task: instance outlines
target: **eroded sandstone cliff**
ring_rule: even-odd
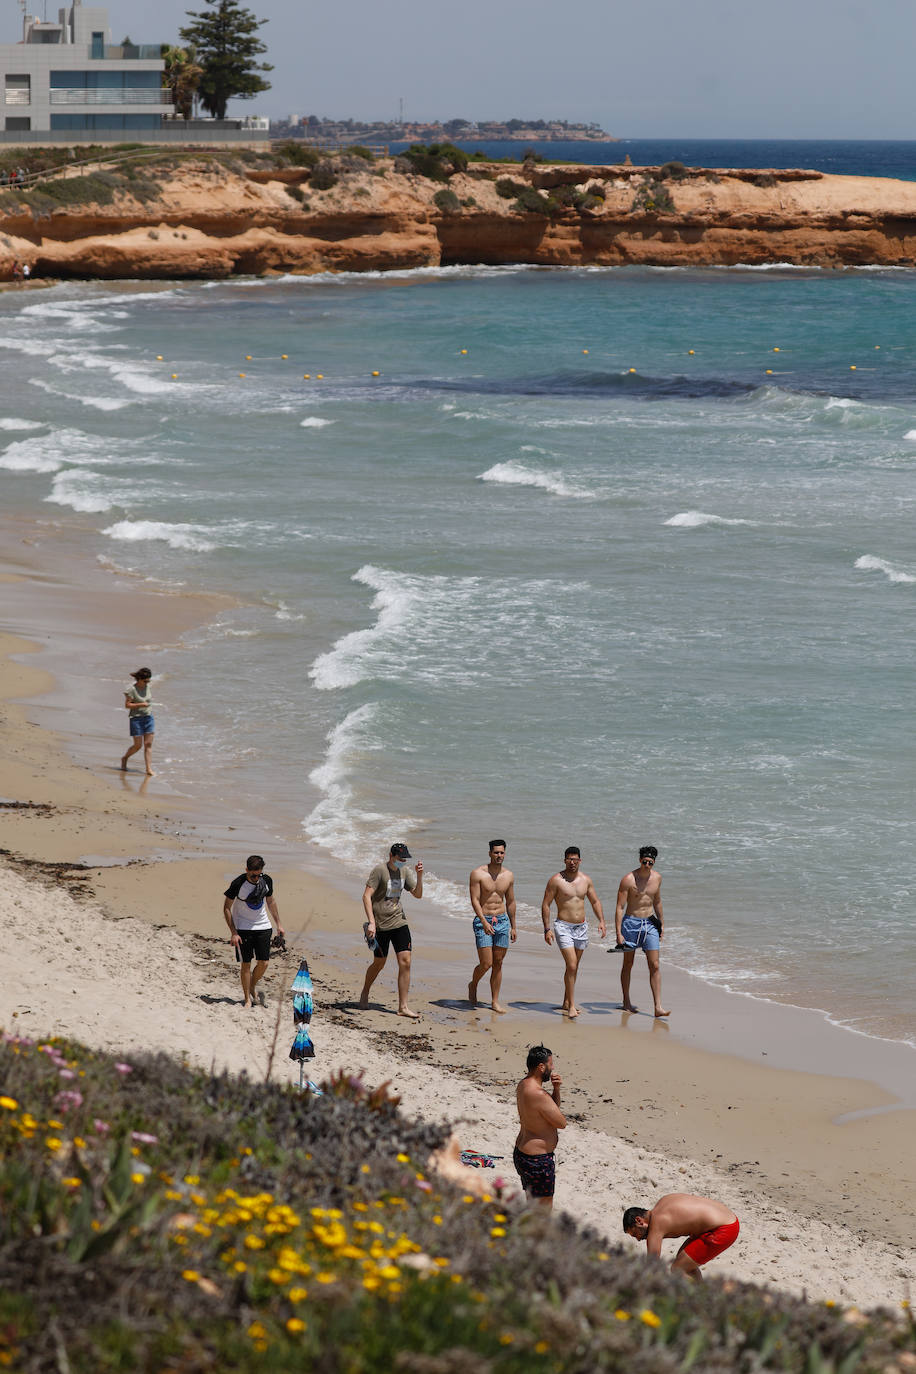
[[[380,270],[456,264],[621,265],[717,265],[787,263],[824,266],[916,264],[916,183],[791,171],[687,171],[659,178],[658,169],[538,165],[524,169],[475,163],[444,185],[407,172],[390,160],[342,172],[336,184],[323,191],[310,186],[308,170],[232,171],[203,159],[185,164],[162,180],[154,197],[136,198],[124,188],[106,205],[79,204],[48,210],[21,205],[0,211],[0,272],[9,275],[13,260],[28,261],[36,274],[55,277],[147,278],[224,277],[232,274]],[[547,196],[587,197],[585,208],[551,203],[549,213],[527,212],[497,184],[507,176]]]

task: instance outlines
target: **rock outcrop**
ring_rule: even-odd
[[[698,266],[779,263],[834,267],[865,264],[916,265],[916,183],[791,171],[677,169],[474,164],[444,185],[401,170],[403,163],[388,160],[343,173],[330,189],[314,190],[304,169],[234,173],[201,160],[170,173],[154,199],[135,200],[125,188],[108,205],[72,204],[42,214],[25,206],[0,214],[0,275],[10,276],[13,260],[30,263],[34,274],[53,277],[134,278],[226,277],[232,274],[301,273],[382,270],[453,264],[622,265]],[[526,212],[511,194],[501,195],[496,184],[507,177],[549,198],[549,213]]]

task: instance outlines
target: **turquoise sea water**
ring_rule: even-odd
[[[610,915],[617,882],[645,841],[660,847],[671,961],[734,990],[820,1008],[863,1031],[916,1041],[910,995],[916,958],[913,911],[916,877],[911,708],[916,448],[916,277],[906,271],[469,269],[154,288],[84,284],[0,299],[0,478],[6,507],[84,526],[86,556],[174,585],[233,592],[242,602],[178,644],[148,645],[160,695],[158,761],[204,797],[232,796],[295,829],[357,876],[399,837],[423,858],[443,915],[466,920],[465,880],[492,836],[506,837],[528,923],[567,843],[578,843]],[[117,682],[109,683],[113,732],[121,728]]]

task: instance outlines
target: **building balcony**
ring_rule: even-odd
[[[30,90],[23,88],[13,88],[7,87],[5,91],[5,105],[30,105]]]
[[[68,106],[152,105],[171,111],[173,107],[173,101],[169,90],[144,87],[88,88],[58,88],[50,89],[50,104]]]
[[[104,60],[152,60],[161,61],[163,44],[131,44],[129,45],[104,45]]]

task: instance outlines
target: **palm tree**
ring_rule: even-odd
[[[165,65],[164,76],[164,87],[170,91],[176,112],[187,121],[191,115],[194,100],[203,75],[203,68],[197,61],[195,48],[191,45],[185,47],[169,46],[162,52]]]

